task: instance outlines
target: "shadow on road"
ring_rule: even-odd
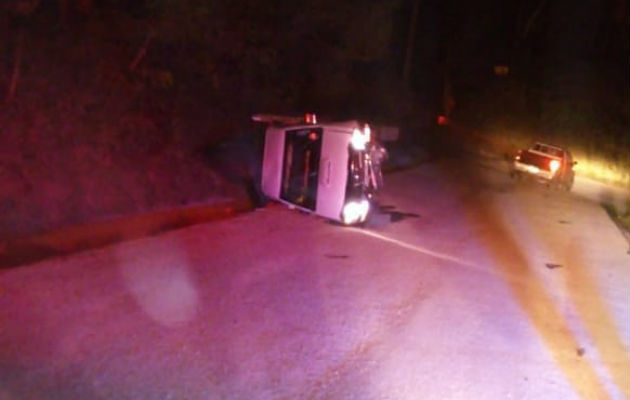
[[[396,207],[392,205],[383,205],[377,204],[374,212],[378,215],[382,215],[388,218],[389,222],[393,222],[393,223],[402,221],[409,218],[420,218],[419,214],[400,211],[396,209]]]

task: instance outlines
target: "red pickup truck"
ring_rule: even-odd
[[[548,186],[561,187],[568,191],[572,188],[574,180],[574,172],[573,167],[578,163],[573,160],[571,153],[566,149],[559,147],[538,142],[526,150],[519,150],[514,158],[510,172],[512,178],[531,177],[540,182],[546,183]]]

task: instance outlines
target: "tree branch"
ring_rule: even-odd
[[[129,66],[129,71],[134,72],[141,61],[142,61],[146,54],[150,43],[154,35],[153,31],[149,31],[142,45],[139,49]]]
[[[19,28],[16,44],[16,48],[14,56],[14,61],[13,70],[7,94],[5,100],[8,103],[14,99],[20,74],[22,55],[23,51],[24,35],[24,28],[23,26]]]
[[[419,10],[420,4],[420,0],[415,0],[413,3],[411,16],[410,17],[410,24],[407,39],[407,44],[406,51],[405,60],[403,68],[403,82],[409,83],[410,76],[411,72],[412,61],[415,43],[416,28],[417,18]]]
[[[547,2],[547,0],[541,0],[537,7],[532,14],[531,14],[526,23],[521,34],[521,39],[525,39],[529,33],[533,26],[533,25]]]

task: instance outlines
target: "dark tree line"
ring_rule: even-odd
[[[439,35],[442,44],[437,64],[441,68],[455,103],[453,112],[477,124],[490,123],[500,120],[509,125],[524,125],[543,132],[560,132],[569,141],[575,136],[591,135],[608,139],[599,141],[628,147],[627,134],[630,85],[628,71],[630,57],[630,2],[626,0],[589,0],[577,2],[566,0],[548,0],[505,2],[493,0],[469,2],[453,1],[435,2],[442,31]],[[500,77],[493,73],[493,66],[506,65],[510,72]]]
[[[13,59],[18,71],[24,46],[29,54],[29,43],[23,44],[20,38],[24,29],[34,52],[47,45],[45,41],[56,43],[55,54],[50,54],[51,62],[63,64],[66,70],[89,68],[117,68],[147,80],[148,86],[170,87],[180,95],[215,106],[228,107],[233,110],[320,108],[331,113],[346,104],[346,113],[363,112],[361,104],[374,103],[370,108],[377,109],[379,96],[374,89],[377,85],[391,86],[397,77],[394,69],[388,70],[388,60],[392,37],[393,14],[398,10],[399,2],[317,0],[306,3],[275,1],[204,2],[187,0],[163,0],[130,2],[111,0],[66,0],[48,3],[31,0],[29,11],[22,11],[27,0],[16,0],[7,9],[10,19],[19,20],[9,30],[5,45],[14,49],[5,51],[5,57]],[[77,65],[70,65],[84,46],[91,46],[112,64],[105,67],[94,60],[83,60]],[[12,88],[9,98],[13,98],[17,92]],[[120,47],[112,50],[108,48],[114,43]],[[66,58],[57,51],[69,53]]]
[[[139,1],[108,0],[11,0],[3,3],[2,15],[5,22],[3,80],[7,102],[19,95],[21,72],[41,75],[46,66],[60,73],[51,79],[70,85],[76,75],[94,78],[92,82],[82,82],[82,86],[128,99],[148,100],[158,108],[172,110],[186,118],[202,118],[203,109],[218,110],[218,114],[244,115],[260,111],[293,112],[307,109],[344,116],[354,115],[396,120],[446,112],[475,124],[499,118],[560,129],[592,129],[603,125],[620,126],[628,120],[628,0],[583,1],[555,0],[519,1],[481,0],[474,2],[455,0],[338,1],[316,0],[301,2],[244,0],[240,1],[147,0]],[[500,77],[493,74],[493,66],[506,65],[510,73]]]

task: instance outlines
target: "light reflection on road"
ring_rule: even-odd
[[[428,249],[392,238],[367,230],[356,228],[349,228],[349,230],[387,242],[391,243],[406,249],[410,250],[435,258],[455,263],[464,266],[475,266],[475,264],[466,261],[453,256]]]
[[[157,249],[156,242],[148,242],[142,253],[134,252],[126,252],[124,246],[116,249],[116,257],[121,274],[126,286],[142,310],[156,322],[169,327],[180,325],[190,320],[196,315],[199,299],[199,294],[191,277],[187,256],[177,243],[165,238]]]
[[[515,299],[528,318],[531,326],[540,336],[547,350],[576,392],[584,399],[604,399],[610,396],[596,366],[579,354],[582,344],[571,323],[556,302],[552,294],[537,274],[535,266],[531,265],[527,251],[522,242],[523,237],[517,237],[510,229],[513,219],[520,214],[503,216],[494,205],[473,199],[467,208],[467,220],[476,223],[483,222],[485,226],[484,233],[480,236],[481,242],[495,261],[494,266],[511,290]],[[542,230],[533,231],[531,239],[537,242],[533,247],[541,247],[541,242],[549,238]],[[524,217],[524,223],[530,230],[535,225],[533,215]],[[623,392],[628,390],[615,373],[612,379]],[[596,290],[589,290],[588,294],[596,304],[600,302],[599,295]],[[511,278],[515,274],[525,279],[526,285]],[[581,319],[585,319],[585,315],[580,315]]]
[[[504,199],[495,204],[486,196],[469,195],[480,190],[470,182],[479,182],[479,175],[463,173],[462,184],[453,184],[453,198],[465,199],[463,223],[477,228],[476,240],[489,256],[492,269],[504,282],[512,294],[514,300],[526,317],[529,325],[538,336],[542,345],[578,396],[585,399],[630,398],[630,364],[628,352],[605,299],[607,295],[593,280],[592,269],[584,252],[571,238],[563,235],[564,230],[555,227],[559,219],[568,224],[577,211],[573,209],[583,203],[575,202],[573,193],[569,194],[541,191],[544,201],[537,199],[528,202],[522,196],[538,197],[535,188],[519,190],[514,209],[504,210]],[[435,258],[467,266],[484,267],[463,260],[454,255],[441,253],[388,237],[378,233],[352,228],[353,231]],[[568,275],[559,287],[548,279],[549,274],[533,253],[539,257],[549,257],[547,261],[560,262],[571,267],[552,272],[557,279],[561,273]],[[547,210],[533,210],[531,204],[544,206]],[[547,273],[547,277],[541,275],[540,266]],[[565,242],[560,248],[556,242]],[[584,196],[579,186],[579,196]],[[566,219],[558,215],[568,214]]]
[[[589,256],[589,243],[584,243],[582,238],[577,234],[561,235],[556,231],[555,235],[550,235],[550,224],[533,223],[537,219],[541,219],[540,212],[536,213],[532,208],[518,205],[509,215],[504,216],[506,227],[508,219],[514,225],[515,215],[522,221],[520,231],[527,230],[529,234],[520,239],[528,238],[525,243],[532,242],[550,259],[561,263],[564,269],[555,272],[557,280],[546,279],[549,283],[547,289],[560,297],[564,316],[574,335],[588,338],[592,350],[587,358],[596,367],[603,366],[598,371],[600,380],[607,382],[611,377],[613,383],[623,393],[625,398],[630,398],[630,361],[627,348],[623,341],[610,309],[612,305],[606,302],[605,296],[611,294],[603,292],[596,271],[598,267],[592,264],[594,258]],[[553,208],[565,205],[561,197],[553,198],[554,207],[548,210],[551,217],[558,211]],[[573,209],[567,215],[578,224],[580,219],[577,210]],[[538,274],[541,281],[550,274]],[[611,239],[602,237],[602,240]],[[576,231],[581,231],[577,226]]]

